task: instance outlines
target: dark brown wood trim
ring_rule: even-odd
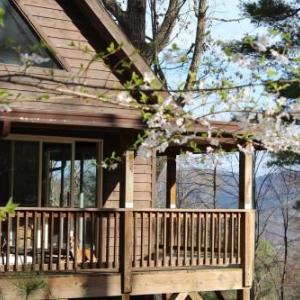
[[[2,123],[2,128],[1,135],[2,137],[6,137],[10,134],[11,130],[11,122],[6,120],[5,119]]]
[[[59,125],[67,125],[78,126],[91,127],[89,126],[98,127],[120,128],[137,129],[143,129],[144,127],[141,119],[134,116],[126,115],[128,116],[103,113],[97,114],[84,114],[86,113],[78,114],[69,114],[65,111],[60,113],[58,112],[49,112],[45,111],[33,110],[29,111],[25,110],[18,110],[14,109],[11,113],[0,113],[0,121],[7,121],[17,123],[45,124]]]
[[[81,0],[78,2],[83,9],[93,13],[97,18],[97,19],[100,24],[94,26],[104,26],[107,33],[115,42],[119,45],[126,56],[133,64],[139,73],[143,75],[144,73],[148,72],[152,73],[150,66],[149,66],[138,52],[138,51],[132,44],[127,37],[120,28],[114,21],[110,16],[102,5],[96,0]]]

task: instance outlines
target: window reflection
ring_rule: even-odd
[[[46,206],[55,207],[65,207],[70,206],[71,190],[71,144],[61,144],[45,143],[43,146],[43,161],[44,159],[43,167],[44,165],[43,175],[44,197]]]
[[[20,206],[27,207],[31,206],[66,207],[78,207],[85,208],[98,206],[98,184],[97,163],[99,147],[97,142],[76,142],[64,143],[17,141],[0,140],[0,205],[4,206],[11,196]],[[72,156],[74,152],[74,159]]]
[[[95,143],[87,143],[80,142],[76,143],[75,166],[75,207],[80,207],[82,208],[87,207],[97,207],[96,203],[97,177],[97,147]]]
[[[38,206],[38,152],[39,142],[21,142],[0,141],[0,198],[1,206],[4,206],[11,196],[15,202],[23,206]]]
[[[43,62],[38,66],[53,68],[59,68],[59,66],[54,60],[46,49],[42,47],[39,40],[32,31],[28,24],[27,24],[16,10],[14,6],[7,0],[0,0],[0,8],[4,9],[5,12],[4,17],[4,25],[2,28],[0,25],[0,62],[10,64],[21,64],[20,55],[22,53],[29,53],[27,54],[36,53],[44,58],[48,58],[48,61]]]
[[[12,144],[12,153],[14,158],[12,163],[13,177],[12,184],[11,188],[13,192],[13,198],[16,203],[20,203],[23,206],[38,206],[38,167],[39,169],[38,160],[38,156],[39,142],[27,142],[17,141]]]
[[[8,141],[0,141],[0,200],[1,206],[5,205],[9,199],[10,195],[10,165],[11,147],[11,143]]]

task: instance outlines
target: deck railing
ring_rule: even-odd
[[[27,270],[65,272],[86,269],[109,272],[120,272],[127,266],[132,272],[152,269],[195,268],[206,266],[236,266],[247,267],[248,253],[252,249],[247,249],[248,242],[247,229],[251,230],[254,225],[253,210],[194,210],[172,209],[147,209],[143,210],[117,209],[84,209],[28,208],[18,208],[15,213],[10,215],[0,223],[0,271],[5,272],[13,271],[15,272]]]

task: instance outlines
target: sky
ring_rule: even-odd
[[[238,22],[228,22],[230,23],[219,22],[215,21],[212,31],[213,38],[226,40],[237,39],[241,38],[246,32],[250,32],[254,31],[253,25],[246,19]],[[212,17],[217,17],[227,19],[235,19],[241,17],[240,9],[239,8],[241,1],[239,0],[232,0],[228,1],[222,0],[210,0],[210,13],[214,16]]]

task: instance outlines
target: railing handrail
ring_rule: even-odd
[[[65,208],[43,207],[18,207],[15,212],[10,214],[0,222],[0,250],[2,257],[0,265],[4,271],[20,271],[29,266],[32,270],[51,271],[77,270],[86,268],[117,272],[121,272],[122,292],[129,292],[132,279],[132,274],[145,268],[149,270],[153,268],[191,268],[205,266],[222,266],[239,265],[243,270],[244,286],[250,286],[253,279],[253,262],[255,210],[247,209],[173,209],[153,208],[139,209],[117,208]]]
[[[71,208],[67,207],[63,208],[59,207],[17,207],[15,211],[29,211],[46,212],[50,211],[57,212],[123,212],[127,211],[138,212],[164,212],[171,213],[169,212],[180,213],[188,212],[201,213],[239,213],[256,211],[252,209],[217,209],[219,208],[213,209],[197,209],[187,208],[189,209],[181,208],[171,208],[173,209],[167,208],[127,208]],[[0,207],[0,211],[1,209],[4,207]]]

